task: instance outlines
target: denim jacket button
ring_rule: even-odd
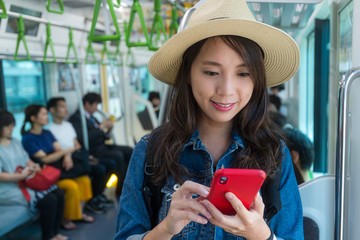
[[[173,187],[173,188],[176,192],[181,186],[180,184],[175,184]]]

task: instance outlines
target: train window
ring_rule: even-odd
[[[86,87],[85,85],[86,92],[95,92],[99,94],[101,94],[101,88],[100,73],[100,69],[98,64],[86,64],[85,70],[86,74]]]
[[[115,118],[119,118],[122,116],[122,112],[124,111],[122,108],[122,99],[120,95],[121,94],[121,90],[119,85],[120,81],[119,74],[119,68],[112,66],[108,66],[106,67],[107,75],[107,83],[109,91],[109,114],[115,117]]]
[[[339,71],[340,77],[349,70],[351,69],[352,65],[352,34],[353,22],[352,24],[353,18],[353,3],[351,0],[345,7],[340,10],[339,15],[340,22],[339,27],[339,35],[340,42],[339,51]]]
[[[4,79],[6,101],[7,105],[7,110],[13,113],[15,117],[16,122],[16,126],[14,130],[13,136],[18,139],[21,139],[20,131],[22,124],[24,120],[24,109],[30,104],[46,104],[45,88],[45,84],[43,74],[43,67],[42,63],[29,61],[19,62],[7,60],[3,60],[2,63]]]
[[[34,21],[24,19],[24,21],[25,35],[36,36],[38,31],[39,25],[39,23]],[[40,18],[42,14],[41,12],[36,11],[29,9],[13,5],[10,6],[10,11],[18,13],[32,16]],[[11,33],[18,33],[18,29],[17,24],[18,19],[14,17],[10,16],[8,18],[7,28],[6,26],[6,32]]]

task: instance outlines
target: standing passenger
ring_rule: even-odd
[[[40,171],[40,168],[31,160],[19,141],[11,137],[15,124],[15,120],[12,114],[6,111],[0,111],[0,189],[0,205],[15,205],[19,204],[28,206],[24,196],[20,189],[16,184],[16,182],[23,180],[34,172]],[[54,185],[47,190],[43,191],[34,191],[30,189],[27,189],[30,196],[30,206],[35,206],[40,212],[40,221],[43,240],[65,240],[69,238],[60,234],[59,231],[64,209],[64,193]],[[26,166],[25,170],[21,173],[16,173],[15,170],[17,166]]]
[[[150,73],[157,79],[174,86],[169,121],[153,131],[150,137],[144,137],[136,146],[128,170],[119,207],[116,239],[250,239],[286,239],[303,240],[303,225],[302,206],[289,152],[278,133],[272,129],[268,117],[268,98],[267,87],[288,81],[296,73],[299,63],[299,53],[298,46],[292,38],[280,30],[257,21],[252,15],[245,0],[209,0],[198,7],[192,14],[188,24],[188,28],[176,34],[165,43],[151,58],[148,65]],[[234,216],[224,215],[206,199],[214,172],[221,168],[230,168],[263,169],[268,176],[261,192],[262,198],[259,193],[248,211],[236,196],[229,191],[225,195],[236,211]],[[147,207],[142,192],[145,173],[151,176],[153,183],[160,185],[163,195],[160,209],[152,209],[153,203]],[[154,227],[148,209],[158,215]],[[152,164],[144,170],[145,159]],[[274,209],[269,203],[269,199],[277,205]],[[277,202],[281,200],[281,209]]]

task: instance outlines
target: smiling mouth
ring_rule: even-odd
[[[225,103],[219,103],[212,101],[211,102],[216,109],[220,111],[228,111],[232,109],[235,104],[236,103],[229,103],[223,104]]]

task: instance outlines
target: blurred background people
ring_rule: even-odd
[[[116,190],[116,194],[118,198],[121,194],[122,186],[133,149],[127,146],[122,146],[111,144],[106,144],[106,140],[110,138],[109,134],[113,128],[113,122],[107,119],[100,122],[92,115],[98,111],[98,104],[101,103],[101,95],[91,92],[83,96],[83,102],[86,118],[86,122],[88,133],[89,150],[90,154],[98,158],[100,162],[104,159],[112,159],[115,164],[115,173],[118,178],[118,182]],[[69,119],[76,131],[80,144],[83,144],[82,122],[81,121],[80,111],[78,109]]]
[[[285,131],[286,142],[290,152],[294,167],[297,183],[300,184],[309,180],[312,179],[311,167],[314,161],[315,155],[314,150],[314,146],[310,139],[303,133],[299,130],[294,128],[286,128]]]
[[[90,223],[94,221],[93,217],[86,214],[82,210],[84,203],[92,198],[92,192],[90,178],[86,175],[84,175],[72,178],[63,178],[62,175],[65,174],[74,167],[74,163],[71,157],[71,154],[80,149],[77,147],[62,149],[60,145],[50,131],[44,129],[44,126],[48,124],[48,116],[47,109],[41,105],[31,104],[25,110],[25,118],[23,126],[21,130],[22,136],[22,144],[32,159],[42,165],[47,164],[54,166],[62,171],[60,179],[57,184],[60,189],[64,190],[65,194],[65,207],[62,224],[63,228],[68,229],[72,229],[76,227],[75,223],[72,221],[76,220]],[[25,128],[28,122],[31,126],[30,130],[26,131]]]
[[[86,203],[85,208],[88,211],[92,213],[104,213],[104,206],[113,206],[112,201],[109,200],[102,194],[106,186],[106,183],[110,175],[106,173],[106,166],[102,164],[96,159],[90,155],[87,150],[82,147],[77,139],[76,131],[75,130],[71,123],[65,120],[68,115],[67,105],[64,98],[60,97],[54,97],[47,101],[47,108],[52,116],[52,121],[49,125],[49,129],[55,137],[63,149],[76,147],[76,148],[80,149],[72,154],[72,158],[81,162],[85,162],[89,168],[89,174],[92,179],[91,182],[92,186],[93,198]]]
[[[32,174],[40,170],[39,166],[32,161],[20,142],[12,137],[13,129],[15,125],[15,120],[12,114],[9,112],[2,110],[0,113],[0,205],[23,205],[37,208],[40,212],[40,222],[43,240],[65,240],[69,238],[59,233],[60,225],[64,209],[64,193],[55,185],[44,191],[34,191],[28,188],[27,191],[30,196],[30,202],[28,203],[20,189],[17,183]],[[17,166],[22,166],[26,168],[20,173],[16,173],[15,170]]]

